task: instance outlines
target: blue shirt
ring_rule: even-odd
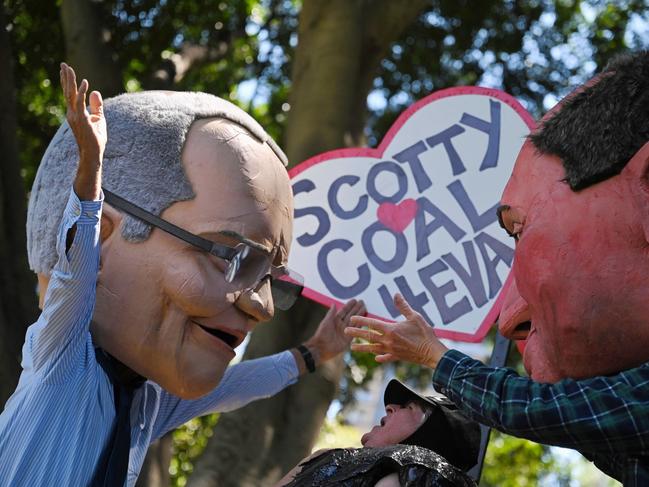
[[[0,486],[84,486],[90,482],[97,462],[110,436],[115,418],[113,390],[109,379],[97,362],[89,327],[95,303],[95,290],[99,261],[99,223],[101,215],[102,201],[80,201],[72,190],[64,213],[57,239],[58,262],[53,270],[47,291],[44,308],[37,322],[28,328],[22,352],[22,373],[16,390],[7,403],[0,417]],[[241,407],[253,400],[271,396],[297,380],[299,373],[293,355],[287,351],[272,356],[243,362],[228,368],[218,387],[204,397],[193,400],[183,400],[166,392],[157,384],[147,380],[135,393],[131,411],[131,447],[126,485],[133,486],[140,471],[149,443],[194,417],[216,411],[225,412]],[[72,244],[66,253],[67,231],[75,225],[76,229]]]

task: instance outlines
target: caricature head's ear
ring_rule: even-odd
[[[621,175],[629,181],[629,190],[638,213],[639,223],[643,227],[646,240],[649,242],[649,141],[640,148],[623,169]]]
[[[100,228],[100,239],[103,245],[114,233],[118,231],[122,219],[122,215],[116,210],[107,204],[103,204]]]
[[[45,274],[37,273],[38,285],[38,290],[39,304],[38,302],[39,309],[43,310],[44,302],[45,298],[50,279],[50,277]]]

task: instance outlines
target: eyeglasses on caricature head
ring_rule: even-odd
[[[254,289],[262,279],[270,277],[273,302],[277,309],[287,310],[294,304],[303,289],[303,281],[302,276],[284,266],[276,266],[272,264],[274,254],[265,249],[262,245],[231,232],[220,232],[225,236],[241,240],[234,247],[211,241],[187,231],[165,220],[103,188],[106,202],[113,206],[142,221],[162,230],[187,243],[226,261],[227,265],[224,274],[224,279],[239,289],[244,290]]]

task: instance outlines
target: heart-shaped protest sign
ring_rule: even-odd
[[[499,199],[525,137],[534,125],[532,118],[512,97],[501,91],[477,87],[462,87],[437,92],[416,103],[402,114],[376,149],[359,148],[330,151],[307,160],[290,171],[295,199],[294,239],[288,264],[305,277],[305,295],[325,305],[354,298],[364,299],[370,315],[396,320],[399,316],[391,297],[398,291],[435,327],[439,336],[463,341],[480,341],[497,318],[513,259],[513,243],[498,225],[496,214]]]

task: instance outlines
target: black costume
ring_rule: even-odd
[[[430,487],[476,487],[475,482],[466,474],[446,461],[443,457],[426,448],[410,445],[398,444],[379,448],[353,448],[329,450],[305,462],[297,476],[285,487],[372,487],[382,478],[392,473],[397,473],[401,487],[413,487],[417,486]]]

